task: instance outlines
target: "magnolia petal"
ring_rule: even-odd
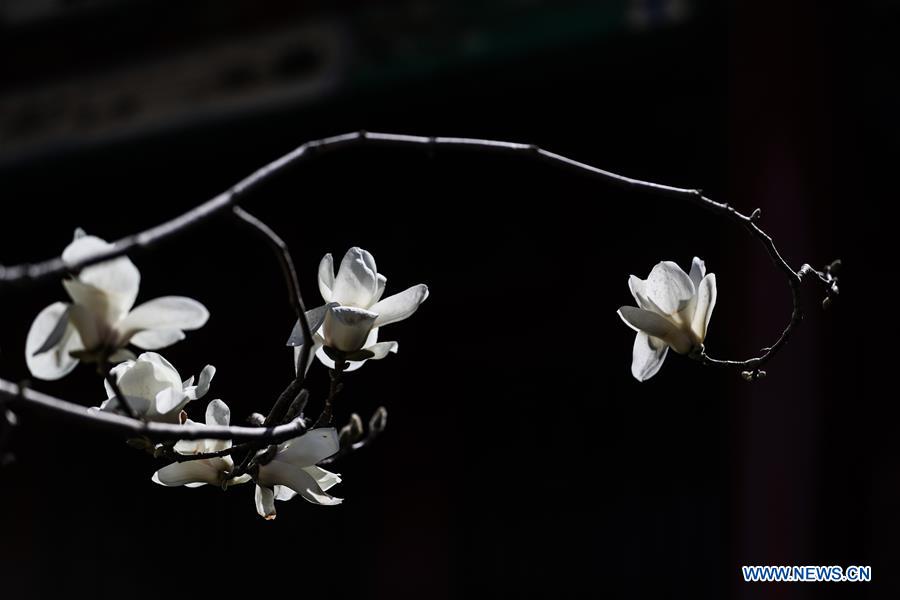
[[[191,298],[180,296],[166,296],[151,300],[140,305],[130,312],[117,327],[124,335],[129,336],[144,330],[193,330],[202,327],[207,321],[209,317],[209,312],[203,304]]]
[[[618,314],[626,324],[636,331],[643,332],[655,337],[659,338],[665,342],[677,352],[683,354],[689,352],[693,345],[689,336],[664,317],[653,312],[638,308],[625,306],[619,309]]]
[[[374,304],[380,301],[384,293],[386,287],[387,279],[383,274],[376,274],[377,280],[376,287],[376,291],[372,301]]]
[[[141,331],[130,337],[130,341],[133,345],[146,350],[153,350],[165,348],[174,344],[186,337],[183,331],[178,329],[156,329]]]
[[[345,255],[335,278],[332,290],[331,300],[340,304],[360,308],[368,308],[372,303],[377,290],[377,271],[374,259],[370,253],[358,247],[352,247]]]
[[[206,425],[211,426],[228,426],[230,423],[230,408],[221,399],[214,399],[208,404],[205,416]]]
[[[278,460],[290,463],[299,467],[313,466],[317,463],[334,454],[339,450],[339,437],[336,428],[316,428],[283,444],[281,449],[276,456]]]
[[[661,367],[667,354],[668,346],[661,340],[647,335],[646,333],[638,332],[636,336],[633,348],[633,357],[631,369],[633,376],[639,381],[644,381],[655,375]]]
[[[62,302],[57,302],[45,308],[37,315],[30,328],[26,339],[25,356],[28,369],[34,377],[45,380],[56,380],[71,372],[79,361],[70,355],[71,351],[83,348],[80,336],[71,324],[67,324],[61,338],[50,350],[38,354],[34,354],[44,343],[60,322],[61,318],[66,314],[69,305]]]
[[[208,460],[195,460],[181,463],[173,463],[162,468],[153,475],[152,480],[157,483],[166,486],[179,486],[192,483],[200,483],[214,485],[218,485],[220,473]]]
[[[94,344],[89,344],[85,337],[98,337],[97,343],[99,343],[100,330],[109,330],[123,315],[111,301],[111,296],[98,288],[75,279],[66,279],[62,283],[73,302],[71,320],[79,330],[88,348],[92,348]],[[82,328],[95,332],[86,335]],[[79,314],[75,315],[75,307],[79,308]],[[76,323],[76,318],[81,319],[81,323]],[[97,325],[102,322],[102,326]]]
[[[80,337],[84,349],[89,350],[96,350],[105,345],[108,330],[105,322],[97,318],[96,314],[89,309],[79,304],[73,304],[70,309],[70,321]]]
[[[195,378],[191,377],[183,383],[183,390],[186,396],[191,400],[195,400],[203,397],[208,391],[212,380],[216,372],[216,368],[211,365],[206,365],[201,372],[198,385],[192,385]]]
[[[324,301],[327,303],[332,301],[332,290],[335,278],[334,273],[333,258],[331,254],[327,253],[322,259],[319,264],[318,271],[318,283],[320,292]]]
[[[646,295],[663,313],[671,315],[676,313],[686,305],[694,295],[695,291],[694,286],[689,276],[675,263],[671,261],[664,261],[655,265],[645,283],[645,289]]]
[[[340,306],[336,303],[328,303],[305,312],[305,314],[310,331],[314,334],[321,328],[324,322],[327,312],[333,307]],[[286,345],[296,347],[306,343],[300,320],[296,321]]]
[[[380,342],[371,346],[363,348],[373,354],[368,360],[379,360],[385,358],[390,353],[398,353],[399,343],[395,341],[390,341],[386,342]]]
[[[302,468],[280,460],[276,458],[265,465],[260,466],[258,480],[261,485],[280,485],[288,487],[310,502],[322,505],[335,505],[340,504],[342,500],[329,495],[320,488],[315,478]]]
[[[690,278],[696,291],[699,287],[700,283],[706,272],[705,262],[698,257],[693,257],[690,273]]]
[[[206,365],[201,371],[198,384],[194,393],[194,398],[201,398],[207,393],[213,378],[216,372],[216,368],[212,365]]]
[[[276,518],[275,499],[275,494],[272,488],[258,485],[255,488],[254,498],[257,512],[259,515],[267,520],[272,520]]]
[[[702,279],[698,288],[696,306],[691,325],[692,331],[696,337],[698,342],[702,343],[706,335],[709,322],[716,303],[717,295],[717,291],[715,274],[710,273]]]
[[[126,257],[120,257],[115,259],[86,267],[78,273],[78,280],[101,290],[109,296],[111,305],[120,317],[131,309],[137,296],[140,283],[140,273],[131,260]],[[62,253],[62,260],[68,264],[72,264],[89,257],[113,248],[113,245],[95,236],[86,235],[74,239]]]
[[[324,339],[320,337],[317,333],[314,337],[314,343],[311,348],[305,369],[305,373],[307,372],[314,361],[315,357],[318,357],[320,352],[324,355],[324,351],[322,351],[324,343]],[[295,373],[299,372],[300,363],[302,355],[303,346],[296,346],[294,349],[294,365]],[[334,365],[332,360],[332,369]],[[324,356],[328,359],[327,355]]]
[[[359,308],[347,306],[335,306],[330,308],[326,314],[323,326],[323,335],[326,345],[331,348],[345,352],[352,352],[362,348],[373,327],[378,316],[376,313]]]
[[[328,471],[317,466],[304,467],[304,470],[314,478],[322,491],[326,491],[338,484],[342,481],[341,477],[339,474]]]
[[[403,320],[412,315],[427,298],[429,294],[428,287],[424,284],[418,284],[374,304],[369,310],[378,314],[375,325],[380,327]]]
[[[155,413],[166,418],[160,419],[169,422],[177,423],[179,414],[184,407],[191,399],[182,389],[174,388],[168,388],[161,391],[156,395],[154,409],[151,413]]]
[[[274,489],[275,495],[276,500],[282,501],[286,501],[290,500],[298,494],[295,491],[288,487],[280,485],[276,485],[273,489]]]

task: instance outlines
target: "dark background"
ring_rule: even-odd
[[[884,212],[895,196],[879,175],[892,172],[897,148],[897,72],[893,63],[896,3],[740,2],[349,2],[337,13],[322,3],[109,2],[3,4],[0,43],[0,262],[8,265],[58,255],[77,226],[111,240],[177,215],[306,140],[353,130],[494,138],[532,143],[629,176],[697,188],[748,213],[756,207],[790,265],[845,260],[842,294],[833,312],[820,310],[821,289],[804,287],[807,320],[761,381],[751,384],[672,354],[657,377],[640,385],[629,374],[633,334],[614,312],[632,301],[625,281],[667,258],[685,266],[698,254],[718,277],[719,297],[706,345],[717,357],[746,357],[773,341],[789,318],[791,295],[760,245],[734,226],[683,203],[619,191],[587,177],[518,158],[439,149],[358,149],[316,158],[266,186],[244,204],[290,242],[308,305],[318,304],[315,270],[321,255],[359,245],[372,251],[392,293],[424,281],[432,295],[415,316],[382,332],[400,343],[400,352],[350,375],[338,407],[339,420],[387,405],[390,427],[376,445],[341,462],[340,508],[279,502],[276,522],[255,515],[251,485],[230,490],[163,488],[148,481],[159,464],[118,440],[23,412],[11,446],[17,460],[0,471],[0,574],[3,598],[236,596],[245,594],[374,598],[510,597],[743,598],[896,597],[900,500],[900,452],[895,388],[892,227]],[[164,352],[187,378],[210,362],[219,368],[209,396],[190,408],[198,419],[208,399],[223,398],[237,420],[267,409],[292,376],[290,353],[283,345],[293,321],[276,263],[260,240],[224,216],[155,249],[132,254],[143,276],[139,301],[174,293],[201,299],[213,313],[208,325]],[[26,331],[39,309],[65,296],[58,281],[0,293],[0,373],[12,381],[28,377],[22,352]],[[739,569],[742,564],[873,565],[872,584],[744,584]],[[87,366],[58,382],[34,382],[38,389],[88,405],[103,400],[102,385]],[[311,385],[318,398],[328,388],[325,368],[315,366]]]

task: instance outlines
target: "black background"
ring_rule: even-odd
[[[438,149],[350,150],[317,158],[272,182],[244,204],[290,242],[308,305],[318,304],[315,269],[322,254],[360,245],[373,253],[392,293],[424,281],[432,295],[414,317],[381,332],[400,343],[400,352],[349,375],[338,418],[387,405],[390,427],[376,445],[343,461],[340,508],[281,502],[274,523],[255,514],[251,485],[232,489],[166,489],[148,481],[159,464],[114,439],[23,412],[11,448],[18,460],[0,471],[0,568],[4,598],[219,596],[243,594],[344,597],[893,597],[898,589],[900,469],[893,349],[896,337],[887,207],[895,198],[878,174],[891,172],[896,149],[896,72],[889,67],[894,9],[879,1],[836,8],[809,2],[708,5],[687,25],[448,71],[337,98],[302,112],[284,109],[7,165],[0,174],[0,262],[10,264],[47,258],[62,251],[76,226],[110,240],[175,216],[305,140],[357,129],[494,138],[533,143],[604,168],[673,185],[696,186],[746,212],[760,206],[763,222],[792,266],[844,259],[842,295],[834,311],[820,310],[821,289],[804,287],[806,321],[760,382],[748,386],[735,373],[710,370],[672,353],[658,376],[640,385],[629,374],[633,334],[614,313],[631,300],[626,276],[645,276],[657,261],[704,257],[720,288],[706,347],[718,357],[745,357],[774,340],[790,315],[790,291],[759,244],[733,225],[683,203],[620,191],[580,175],[517,158]],[[236,420],[267,408],[291,377],[291,354],[283,345],[293,323],[277,264],[261,241],[232,220],[224,216],[155,249],[131,255],[143,276],[139,301],[170,293],[192,296],[211,308],[210,322],[164,353],[186,378],[210,362],[218,368],[209,396],[227,401]],[[0,365],[7,380],[28,377],[21,350],[31,320],[43,306],[65,298],[58,281],[0,294]],[[739,569],[742,564],[873,565],[872,584],[744,584]],[[88,405],[102,401],[103,387],[88,367],[58,382],[35,382],[38,389]],[[317,364],[310,385],[319,398],[327,388],[326,371]]]

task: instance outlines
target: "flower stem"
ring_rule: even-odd
[[[313,427],[320,427],[330,425],[333,417],[332,407],[332,403],[340,391],[342,387],[340,380],[343,373],[347,365],[346,360],[336,360],[334,369],[330,371],[331,383],[328,397],[325,399],[325,403],[322,412]]]

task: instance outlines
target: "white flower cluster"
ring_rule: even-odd
[[[135,416],[146,421],[195,426],[229,426],[231,408],[217,398],[207,405],[204,423],[196,423],[187,417],[187,404],[206,395],[217,369],[210,365],[203,368],[195,385],[193,376],[183,381],[175,367],[159,353],[148,351],[137,356],[128,349],[129,344],[149,351],[164,348],[184,338],[184,331],[204,326],[210,314],[202,304],[190,298],[172,296],[155,299],[134,307],[141,279],[137,268],[126,256],[82,269],[78,276],[62,282],[72,302],[56,302],[39,313],[32,325],[26,341],[26,361],[33,376],[47,380],[60,379],[82,361],[112,366],[109,372],[116,385],[105,382],[107,400],[91,410],[123,413],[119,393]],[[275,519],[275,500],[288,500],[298,495],[311,503],[333,507],[343,501],[327,493],[342,477],[316,465],[340,450],[339,433],[332,427],[310,429],[300,436],[277,445],[266,462],[259,462],[252,474],[233,475],[236,466],[228,451],[232,446],[231,440],[179,440],[170,450],[185,456],[200,455],[204,457],[174,462],[158,470],[151,479],[160,485],[194,487],[210,485],[224,489],[254,480],[256,510],[265,519]],[[379,327],[408,318],[428,296],[428,288],[421,284],[382,300],[387,278],[377,272],[373,255],[359,248],[350,248],[335,276],[330,253],[321,260],[318,284],[326,304],[310,312],[314,333],[312,352],[326,367],[335,368],[335,356],[346,362],[346,371],[358,369],[367,359],[380,359],[398,350],[397,342],[377,342]],[[64,261],[71,263],[111,247],[106,241],[79,232],[63,254]],[[302,348],[295,347],[295,364]]]

